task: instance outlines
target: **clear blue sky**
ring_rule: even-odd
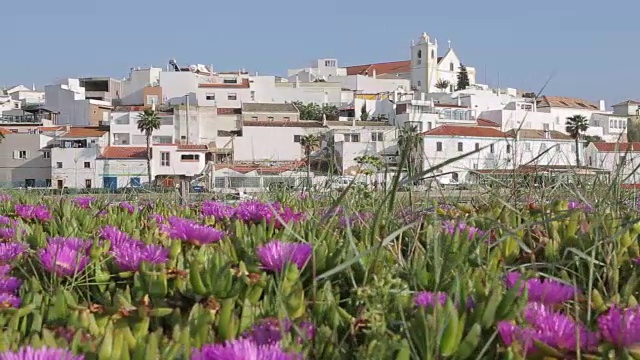
[[[21,83],[41,86],[63,77],[92,76],[126,77],[129,67],[154,65],[163,67],[171,57],[183,64],[198,63],[213,64],[217,70],[228,71],[241,68],[266,74],[286,74],[286,69],[305,66],[314,58],[335,57],[344,65],[409,59],[409,43],[423,32],[436,37],[443,52],[448,38],[463,61],[477,69],[480,83],[486,76],[488,84],[495,85],[500,72],[500,85],[538,91],[551,74],[555,74],[545,93],[549,95],[577,96],[591,100],[606,99],[608,103],[629,98],[637,99],[640,76],[636,65],[640,59],[640,0],[616,0],[604,2],[593,0],[540,0],[533,2],[459,0],[446,1],[407,0],[403,1],[362,0],[274,0],[190,1],[146,0],[32,0],[3,3],[0,15],[4,38],[0,66],[0,85]]]

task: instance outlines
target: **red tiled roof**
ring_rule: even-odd
[[[102,130],[96,127],[70,127],[69,131],[62,135],[63,138],[91,137],[100,137],[104,135],[108,131]]]
[[[203,83],[199,84],[199,88],[248,88],[250,87],[250,83],[249,79],[242,79],[241,83],[232,84],[224,83]]]
[[[241,110],[241,108],[217,108],[217,115],[237,115],[242,113]]]
[[[636,190],[640,189],[640,184],[620,184],[620,187],[623,189],[627,189],[627,190],[631,189],[635,189]]]
[[[411,71],[411,60],[401,61],[369,64],[353,66],[347,67],[347,75],[365,75],[372,76],[375,69],[376,75],[389,74],[407,73]]]
[[[194,150],[201,151],[206,151],[209,149],[207,145],[191,144],[181,144],[179,145],[178,146],[178,150],[181,151],[187,151],[191,150],[196,151]]]
[[[451,136],[474,137],[488,137],[501,138],[512,137],[512,136],[493,128],[488,127],[474,126],[450,125],[443,125],[423,133],[424,136]]]
[[[114,146],[110,146],[105,148],[100,158],[109,159],[146,159],[147,155],[147,151],[146,147],[136,147]]]
[[[640,152],[640,142],[626,143],[593,142],[594,145],[598,151],[605,152]]]
[[[600,108],[596,105],[588,101],[577,98],[566,97],[550,96],[544,96],[537,98],[537,107],[541,108],[544,107],[550,107],[573,108],[582,109],[597,110]]]
[[[313,127],[324,127],[321,122],[306,120],[299,121],[291,121],[287,122],[281,121],[244,121],[242,126],[246,126],[250,127],[254,126],[259,127],[302,127],[306,128]]]
[[[495,127],[499,127],[501,126],[497,123],[493,121],[485,119],[478,118],[477,121],[477,126]]]

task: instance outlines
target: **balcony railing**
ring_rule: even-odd
[[[34,115],[3,115],[1,116],[0,117],[0,122],[5,123],[40,123],[42,122],[42,118],[38,116]]]

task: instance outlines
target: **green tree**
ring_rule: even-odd
[[[137,129],[145,135],[146,139],[147,164],[148,182],[151,183],[152,181],[151,166],[151,138],[154,131],[160,128],[160,118],[157,112],[153,109],[147,108],[139,115],[137,123]]]
[[[467,88],[470,85],[468,73],[466,67],[466,66],[461,64],[457,75],[457,83],[456,90],[463,90]]]
[[[367,108],[366,101],[366,99],[361,108],[360,121],[367,121],[369,118],[369,114]]]
[[[337,106],[335,105],[328,104],[324,104],[321,109],[321,113],[325,115],[326,119],[329,121],[337,121],[339,118],[339,110]]]
[[[359,164],[360,168],[359,172],[369,177],[370,181],[372,176],[380,171],[384,165],[382,160],[378,156],[365,155],[361,155],[353,159]]]
[[[585,116],[581,115],[575,115],[567,118],[566,127],[566,132],[574,139],[575,143],[575,151],[576,163],[577,167],[580,167],[579,144],[579,140],[589,127],[589,120]]]
[[[451,83],[447,80],[443,79],[440,79],[436,82],[435,87],[443,91],[445,91],[449,88],[450,84]]]
[[[300,141],[300,145],[304,153],[305,159],[307,166],[307,181],[310,182],[311,164],[310,158],[312,153],[319,148],[320,144],[320,137],[316,134],[308,134],[301,137]]]
[[[422,156],[424,140],[422,135],[415,126],[401,129],[398,138],[398,154],[402,156],[404,153],[406,160],[406,166],[409,178],[423,170],[423,166],[422,162],[423,158]]]
[[[337,106],[329,104],[324,104],[321,106],[315,103],[309,103],[305,104],[300,101],[294,101],[293,104],[298,108],[300,115],[300,120],[306,120],[319,121],[323,120],[323,115],[325,115],[328,121],[333,121],[338,120],[339,115],[339,111]]]

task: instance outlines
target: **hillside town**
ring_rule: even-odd
[[[444,46],[425,32],[410,43],[405,60],[342,67],[335,58],[318,59],[306,67],[288,70],[285,77],[240,70],[218,69],[213,65],[179,63],[181,59],[170,59],[164,67],[133,67],[123,79],[105,77],[67,78],[41,88],[20,85],[4,88],[0,93],[0,188],[106,189],[114,190],[152,185],[172,187],[184,181],[208,190],[259,191],[282,185],[295,187],[335,175],[345,178],[367,174],[366,179],[381,179],[383,173],[406,172],[422,173],[438,164],[451,161],[425,176],[440,185],[477,184],[491,178],[534,173],[552,177],[570,172],[588,176],[608,176],[620,170],[620,180],[630,185],[636,183],[634,156],[640,152],[640,143],[627,142],[627,123],[639,117],[640,102],[630,100],[608,107],[602,99],[596,103],[568,96],[553,96],[507,88],[493,88],[478,82],[476,69],[459,57],[449,42]],[[402,148],[410,148],[410,154],[403,162]]]

